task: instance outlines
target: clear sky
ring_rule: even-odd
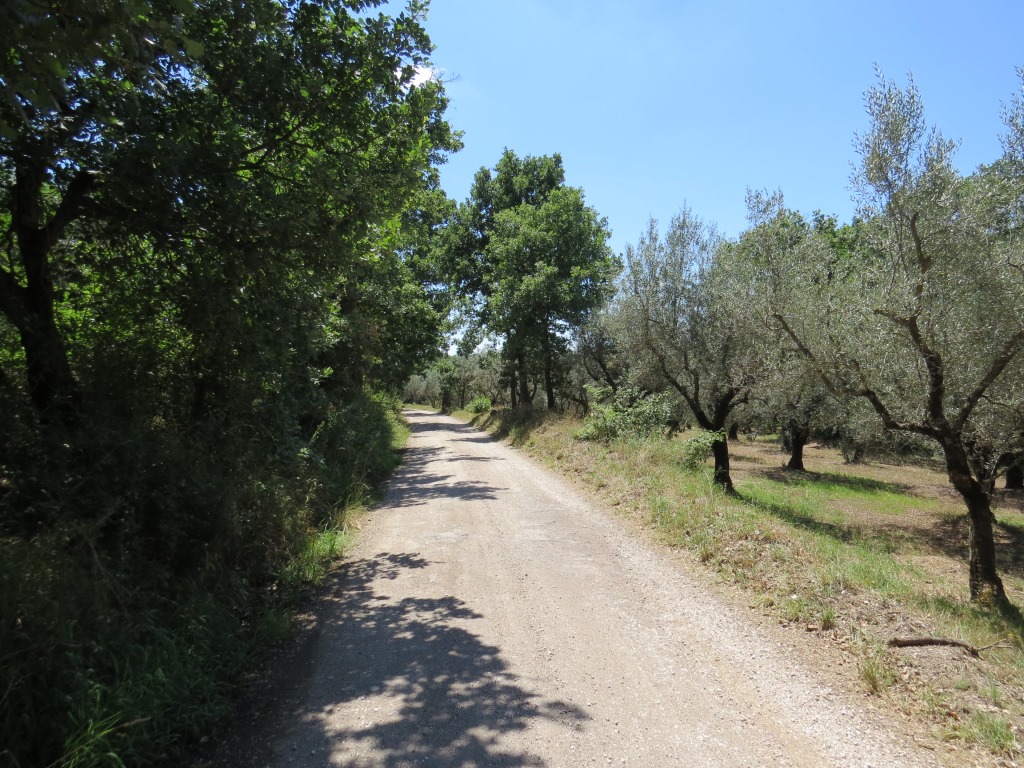
[[[965,173],[999,156],[1000,108],[1021,86],[1014,67],[1024,64],[1024,0],[861,0],[857,2],[762,0],[432,0],[426,27],[436,48],[432,59],[448,81],[450,124],[464,132],[465,148],[442,169],[442,186],[459,202],[467,197],[473,175],[481,166],[493,167],[506,146],[520,155],[562,153],[568,184],[584,188],[588,203],[609,220],[615,252],[636,241],[651,216],[666,222],[685,203],[731,238],[746,228],[745,189],[783,189],[788,205],[809,215],[816,208],[848,222],[855,210],[848,191],[855,132],[867,129],[862,93],[874,83],[874,65],[903,84],[911,71],[924,100],[927,116],[947,137],[962,140],[957,162]]]

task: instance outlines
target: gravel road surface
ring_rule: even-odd
[[[266,726],[258,766],[567,766],[932,766],[933,755],[891,730],[858,699],[840,694],[802,664],[755,616],[713,593],[700,580],[520,453],[452,419],[427,412],[406,412],[413,429],[404,464],[393,479],[384,505],[372,513],[330,596],[323,601],[315,636],[290,682],[292,692],[274,722]]]

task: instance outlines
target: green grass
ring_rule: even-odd
[[[280,581],[282,587],[293,589],[318,582],[323,579],[330,564],[338,558],[349,544],[351,538],[348,533],[335,528],[316,532],[310,536],[303,551],[282,570]]]
[[[981,711],[975,711],[948,729],[947,736],[983,745],[996,754],[1013,755],[1020,752],[1020,746],[1016,741],[1013,727],[1008,718],[1001,714]]]
[[[785,498],[789,505],[800,506],[805,505],[821,513],[824,507],[835,508],[836,504],[846,503],[865,512],[889,515],[898,515],[912,508],[931,512],[938,511],[940,504],[935,500],[909,496],[904,488],[896,483],[834,473],[793,473],[782,473],[784,480],[757,479],[738,483],[737,487],[753,494],[774,494]]]

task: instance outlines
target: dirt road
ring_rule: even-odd
[[[639,766],[925,766],[933,758],[905,737],[891,734],[862,705],[831,690],[743,610],[713,596],[699,581],[519,453],[447,417],[411,411],[412,434],[405,463],[392,482],[384,506],[373,513],[324,613],[284,717],[268,730],[260,766]]]

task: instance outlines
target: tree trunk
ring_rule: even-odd
[[[525,355],[522,351],[516,353],[517,372],[519,379],[519,394],[520,406],[527,408],[532,407],[532,398],[530,394]]]
[[[0,310],[18,330],[26,361],[26,382],[31,400],[40,422],[70,426],[78,424],[82,393],[69,361],[67,349],[56,322],[50,253],[70,222],[75,219],[92,183],[91,174],[82,172],[71,182],[53,214],[45,221],[44,193],[48,183],[47,158],[32,156],[16,164],[14,175],[15,183],[9,200],[10,226],[17,242],[17,249],[24,272],[25,286],[19,283],[14,273],[0,267]]]
[[[809,430],[792,424],[786,429],[789,446],[790,458],[787,464],[787,468],[793,470],[804,471],[803,452],[809,437]]]
[[[1015,490],[1020,490],[1024,489],[1024,458],[1017,456],[1015,462],[1007,468],[1005,485],[1006,489]]]
[[[734,493],[734,487],[731,479],[730,470],[730,460],[727,439],[723,439],[717,441],[712,444],[712,451],[714,459],[714,482],[723,487],[728,493]]]
[[[739,426],[738,422],[733,422],[729,428],[727,435],[729,440],[739,440]]]
[[[81,388],[71,368],[64,342],[56,323],[53,299],[48,285],[36,285],[23,290],[21,306],[23,312],[17,317],[13,316],[4,302],[4,313],[18,329],[26,360],[26,380],[29,394],[38,417],[42,423],[55,423],[70,426],[77,422],[81,403]]]
[[[993,527],[993,517],[989,497],[972,475],[966,453],[963,448],[955,438],[947,437],[942,442],[949,481],[961,496],[966,504],[969,523],[969,585],[971,601],[1006,603],[1007,599],[1003,585],[997,573]]]
[[[550,359],[545,359],[545,387],[547,399],[547,406],[548,410],[555,410],[557,405],[555,398],[554,387]]]

